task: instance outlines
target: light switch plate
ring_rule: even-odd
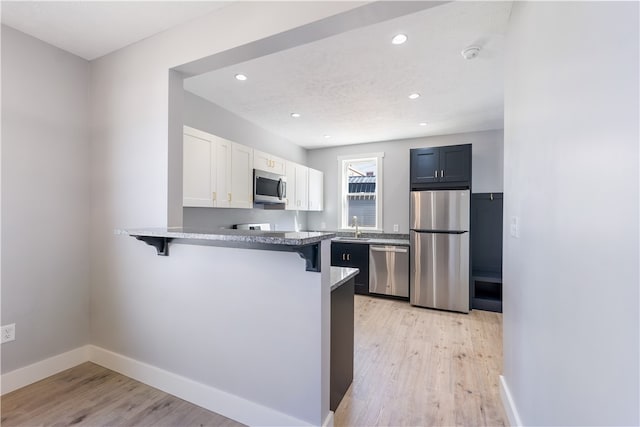
[[[393,226],[393,230],[394,232],[398,232],[399,230],[399,226],[398,224],[394,224]]]
[[[519,222],[519,217],[513,215],[510,219],[510,235],[513,237],[518,238],[520,237]]]

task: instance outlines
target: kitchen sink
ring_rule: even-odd
[[[365,238],[357,237],[359,238],[353,237],[337,237],[333,240],[340,241],[352,241],[357,242],[368,241],[371,239],[369,238]]]

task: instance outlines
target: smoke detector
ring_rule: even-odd
[[[461,51],[461,54],[465,59],[470,60],[475,58],[479,55],[480,51],[480,47],[476,46],[469,46]]]

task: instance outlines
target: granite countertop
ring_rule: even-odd
[[[254,230],[218,229],[220,230],[203,230],[179,227],[174,228],[154,228],[132,229],[122,230],[123,233],[133,236],[164,237],[174,239],[185,239],[237,243],[300,246],[312,244],[334,237],[336,233],[320,232],[265,231]]]
[[[356,239],[353,237],[355,232],[351,231],[338,230],[340,231],[330,231],[335,236],[331,238],[333,242],[353,243],[382,245],[389,245],[410,246],[409,234],[395,233],[365,232],[362,232],[360,238]]]
[[[405,239],[377,237],[367,237],[355,239],[352,240],[347,237],[344,236],[340,237],[336,237],[332,238],[332,242],[351,243],[355,243],[375,245],[389,245],[410,246],[409,238]]]
[[[330,277],[331,292],[345,283],[354,276],[359,273],[359,268],[337,267],[331,266]]]

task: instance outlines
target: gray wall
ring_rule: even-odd
[[[409,149],[414,148],[472,143],[473,181],[473,192],[502,192],[503,188],[502,166],[503,156],[503,130],[488,131],[381,142],[313,150],[308,153],[308,165],[324,172],[324,212],[308,212],[308,227],[312,230],[337,230],[339,226],[339,185],[338,156],[357,154],[384,152],[383,167],[383,232],[392,233],[394,224],[398,224],[400,233],[408,233],[409,211]]]
[[[283,158],[306,165],[307,153],[305,149],[266,130],[205,99],[184,90],[183,120],[185,125],[193,127],[229,140],[240,143]],[[221,227],[228,228],[233,224],[242,223],[269,223],[278,230],[298,230],[306,228],[306,213],[294,211],[270,211],[259,208],[248,209],[200,208],[183,208],[183,225],[189,227],[197,227],[211,229],[216,229]]]
[[[181,176],[181,161],[174,164],[168,156],[174,145],[181,145],[181,138],[169,139],[169,69],[211,55],[339,13],[354,5],[335,2],[304,4],[297,2],[233,2],[216,12],[163,32],[91,62],[90,92],[92,208],[91,225],[91,343],[95,345],[214,388],[241,396],[255,403],[273,408],[272,401],[281,400],[280,390],[255,388],[264,378],[257,376],[255,382],[241,379],[234,383],[225,370],[225,364],[242,363],[242,358],[261,353],[257,348],[235,360],[228,351],[221,352],[217,360],[215,333],[223,329],[249,345],[263,343],[259,328],[253,331],[245,326],[261,320],[247,315],[243,322],[228,321],[227,311],[235,307],[235,302],[225,305],[225,286],[243,288],[242,283],[234,282],[234,273],[255,267],[232,250],[175,245],[169,257],[158,257],[152,248],[130,237],[114,234],[114,228],[167,226],[171,204],[181,204],[181,197],[170,198],[170,177]],[[289,407],[281,406],[274,409],[304,418],[292,399]],[[274,257],[289,256],[303,268],[304,262],[296,253],[280,253]],[[297,382],[303,396],[314,385]],[[328,410],[313,416],[313,424],[320,424]],[[292,351],[292,345],[284,345],[280,351]],[[262,308],[278,311],[278,306],[267,306]],[[241,289],[233,289],[232,296],[241,293]],[[319,326],[313,335],[318,336],[322,330]],[[290,366],[295,372],[301,366]],[[272,375],[265,371],[257,375]]]
[[[507,39],[505,100],[504,353],[504,376],[524,425],[639,425],[639,251],[638,75],[639,29],[637,2],[515,2]],[[519,217],[520,238],[510,237],[510,218]]]
[[[1,39],[2,70],[2,199],[1,276],[2,324],[16,323],[16,341],[2,344],[2,373],[7,372],[87,344],[89,336],[89,142],[87,122],[88,98],[88,63],[84,60],[3,25]]]

